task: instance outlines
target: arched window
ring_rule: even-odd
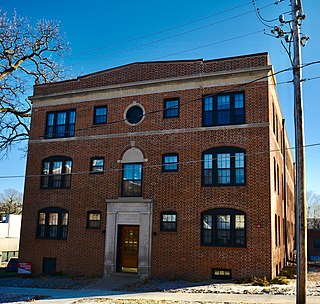
[[[245,185],[245,150],[239,148],[231,147],[218,147],[203,152],[202,162],[203,164],[202,182],[204,186],[217,186],[240,185]]]
[[[246,214],[240,210],[225,208],[218,208],[203,212],[201,216],[201,245],[211,246],[234,247],[246,247]]]
[[[68,225],[68,211],[61,208],[53,207],[45,208],[39,211],[38,216],[37,234],[37,238],[44,239],[55,239],[62,240],[67,239]]]
[[[41,188],[70,188],[71,184],[72,163],[72,159],[67,157],[61,156],[55,156],[53,157],[47,158],[43,160],[42,167]]]
[[[131,147],[130,149],[125,152],[123,156],[121,161],[123,164],[122,188],[122,196],[129,197],[138,197],[142,196],[142,175],[143,163],[145,160],[143,154],[139,149],[135,147]]]

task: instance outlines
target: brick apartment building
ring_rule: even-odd
[[[34,274],[58,272],[89,275],[111,275],[117,272],[131,272],[139,275],[197,280],[207,278],[238,278],[252,275],[274,277],[292,256],[294,237],[293,159],[289,149],[286,153],[286,170],[284,170],[284,147],[281,111],[275,87],[275,80],[267,53],[212,60],[190,60],[134,63],[60,82],[34,86],[33,106],[26,178],[20,254],[20,261],[32,262]],[[285,143],[289,146],[286,134]]]

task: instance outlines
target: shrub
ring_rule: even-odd
[[[289,282],[287,281],[285,277],[279,276],[280,277],[275,277],[272,281],[271,279],[270,283],[273,284],[288,285]]]
[[[254,277],[246,277],[241,280],[241,283],[244,284],[250,284],[254,286],[269,286],[270,284],[266,277],[261,278],[253,276]]]
[[[289,279],[294,279],[296,276],[296,267],[292,266],[288,267],[286,267],[282,269],[280,274],[282,275],[280,276],[284,276]]]

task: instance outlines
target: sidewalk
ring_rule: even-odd
[[[248,295],[228,294],[182,293],[151,292],[141,293],[118,292],[107,290],[91,289],[71,290],[51,289],[29,288],[5,287],[0,287],[0,294],[18,294],[44,296],[49,298],[35,301],[33,302],[37,304],[53,304],[72,303],[80,299],[101,298],[124,299],[168,300],[193,301],[202,301],[224,303],[224,302],[231,303],[273,303],[290,304],[295,303],[295,296],[275,295]],[[312,296],[307,299],[307,304],[320,304],[320,296]]]

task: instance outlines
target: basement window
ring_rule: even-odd
[[[212,278],[215,279],[230,279],[232,278],[231,273],[231,269],[212,269]]]

